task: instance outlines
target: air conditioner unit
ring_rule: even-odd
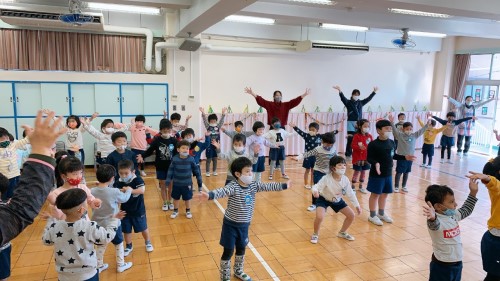
[[[88,31],[103,32],[104,17],[102,13],[85,13],[85,15],[92,16],[92,20],[89,22],[79,26],[72,25],[61,21],[60,16],[68,13],[68,9],[62,8],[58,9],[53,7],[49,8],[46,7],[40,8],[42,6],[36,5],[32,5],[38,7],[14,7],[2,8],[0,5],[0,20],[10,25],[21,27],[34,29],[59,30],[73,30]]]
[[[335,42],[329,41],[316,41],[306,40],[304,41],[300,41],[296,43],[296,52],[306,52],[313,49],[333,50],[346,51],[346,53],[359,52],[369,52],[369,46],[364,44],[358,43]]]

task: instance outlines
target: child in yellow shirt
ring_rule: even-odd
[[[423,163],[419,167],[430,169],[432,164],[432,158],[434,154],[434,145],[436,136],[447,128],[447,126],[443,126],[439,129],[435,128],[436,124],[436,121],[431,119],[428,122],[429,125],[427,130],[424,133],[424,143],[421,151],[423,155]],[[425,126],[424,122],[417,115],[417,119],[420,125],[423,127]],[[426,162],[427,156],[429,160],[427,165]]]

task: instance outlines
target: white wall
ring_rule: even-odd
[[[398,110],[403,106],[407,109],[412,109],[417,102],[419,111],[424,105],[429,108],[432,87],[434,67],[434,53],[423,53],[374,50],[367,53],[358,55],[333,56],[295,55],[267,55],[259,54],[203,52],[201,56],[201,104],[207,107],[211,104],[215,112],[220,112],[222,107],[230,105],[234,112],[242,112],[247,103],[251,112],[257,110],[258,106],[251,96],[244,94],[243,90],[245,86],[251,86],[255,92],[262,95],[267,99],[271,99],[274,90],[281,90],[285,101],[302,94],[306,88],[311,88],[312,95],[306,98],[302,104],[293,110],[300,111],[303,104],[309,112],[319,106],[321,111],[327,111],[330,105],[336,113],[344,109],[332,85],[340,85],[348,97],[353,89],[357,88],[361,90],[362,98],[370,94],[374,86],[380,86],[379,94],[372,101],[370,105],[375,112],[380,104],[384,111],[389,110],[391,105]]]
[[[496,53],[500,52],[500,39],[479,38],[473,37],[457,37],[456,41],[456,45],[455,49],[456,53],[461,54],[469,53],[473,54],[492,53]]]

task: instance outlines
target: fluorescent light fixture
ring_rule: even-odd
[[[246,23],[263,24],[271,25],[275,23],[275,20],[270,18],[253,17],[249,16],[232,15],[230,16],[229,16],[224,19],[225,21],[242,22]]]
[[[369,30],[369,28],[368,27],[358,26],[343,25],[335,24],[324,23],[320,23],[319,26],[322,28],[329,29],[342,30],[351,31],[364,32]]]
[[[438,33],[423,32],[415,31],[409,31],[408,34],[412,36],[429,37],[443,38],[447,36],[446,34]]]
[[[309,3],[313,4],[330,5],[336,5],[337,3],[337,2],[330,0],[290,0],[288,1],[295,2]]]
[[[393,13],[409,15],[422,16],[428,17],[445,18],[449,18],[453,16],[447,14],[435,13],[420,11],[412,10],[402,9],[388,8],[389,12]]]
[[[121,12],[133,13],[144,14],[159,15],[161,14],[161,10],[160,8],[141,6],[128,5],[112,4],[92,2],[88,2],[87,4],[87,8],[89,9],[98,10],[103,10]]]
[[[0,0],[0,4],[5,4],[10,3],[8,4],[13,3],[14,3],[14,0]]]

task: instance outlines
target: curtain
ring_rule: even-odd
[[[462,102],[464,97],[465,84],[467,80],[471,62],[471,54],[456,54],[455,57],[454,68],[453,72],[452,83],[449,96],[457,101]],[[447,108],[455,108],[450,102]]]
[[[144,73],[143,60],[144,55],[143,38],[132,36],[122,36],[82,33],[26,30],[0,29],[0,69],[11,70],[36,70],[59,71],[102,72],[119,72]]]

